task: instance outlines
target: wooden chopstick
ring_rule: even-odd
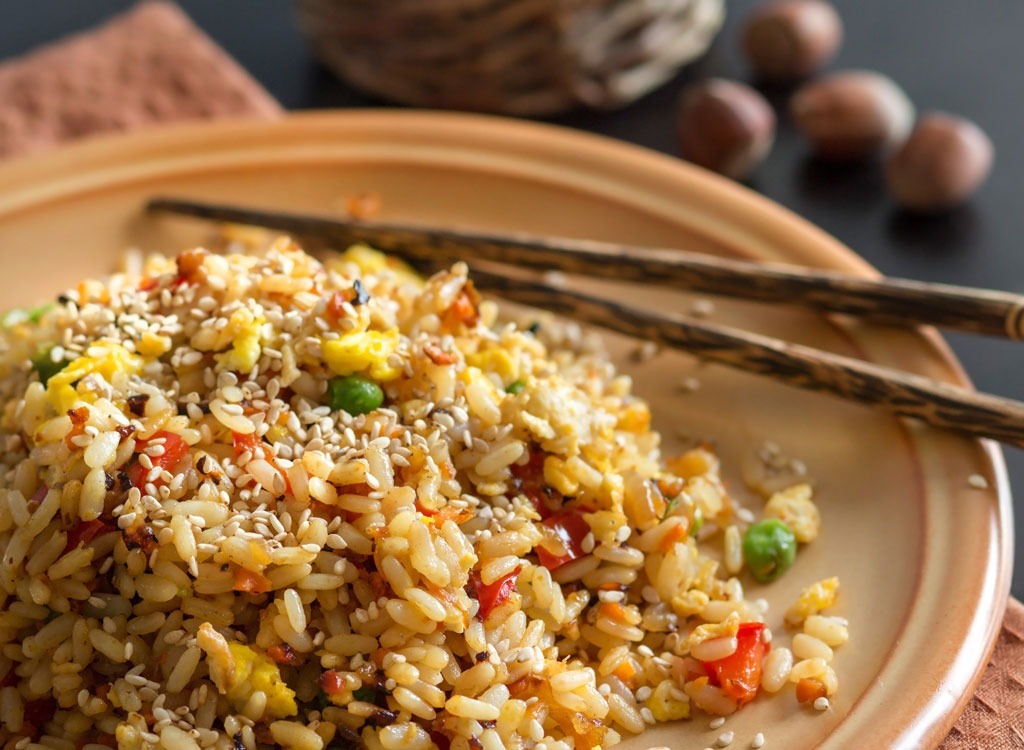
[[[361,241],[403,259],[435,263],[439,260],[488,260],[525,268],[550,270],[645,283],[764,302],[799,305],[821,311],[842,313],[892,325],[927,324],[955,330],[1014,339],[1024,338],[1024,296],[1013,293],[899,279],[867,279],[787,265],[745,262],[672,249],[639,247],[576,239],[343,219],[158,197],[147,204],[149,209],[226,222],[256,225],[327,241],[341,248]]]
[[[682,350],[702,358],[808,390],[818,391],[972,436],[988,438],[1024,448],[1024,403],[946,384],[916,375],[726,326],[713,324],[670,312],[651,312],[575,291],[474,267],[471,278],[481,290],[492,292],[511,301],[544,309],[625,334]],[[333,220],[273,214],[264,222],[263,212],[231,208],[228,213],[215,206],[208,216],[202,204],[161,200],[150,203],[152,209],[272,228],[331,242],[368,241],[383,250],[391,250],[365,236],[355,238],[335,232]],[[415,252],[403,253],[405,258],[436,263],[454,256]],[[456,257],[466,260],[465,251]]]
[[[713,324],[670,312],[651,312],[582,293],[473,268],[471,277],[477,287],[515,302],[551,311],[580,321],[684,351],[701,358],[773,379],[792,386],[824,393],[976,437],[991,438],[1010,445],[1024,448],[1024,403],[955,386],[910,373],[727,326]]]

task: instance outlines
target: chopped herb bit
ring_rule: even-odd
[[[52,347],[39,352],[32,360],[32,369],[38,373],[40,381],[45,387],[50,379],[65,367],[64,361],[57,362],[51,357]]]
[[[376,690],[373,688],[364,686],[355,690],[353,693],[354,700],[370,703],[376,703],[378,695]]]
[[[699,507],[694,508],[694,516],[690,532],[694,537],[700,531],[704,524],[704,517],[703,513]]]
[[[513,395],[516,395],[523,391],[526,386],[526,382],[521,379],[517,379],[510,384],[506,388],[506,392]]]
[[[323,690],[319,690],[313,701],[318,711],[322,711],[332,704],[327,694]]]
[[[56,308],[56,302],[48,302],[31,308],[27,311],[28,320],[34,323],[38,323],[46,313]]]

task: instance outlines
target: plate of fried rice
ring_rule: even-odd
[[[547,126],[454,114],[362,112],[300,115],[269,123],[202,124],[95,141],[0,167],[0,236],[5,262],[0,350],[0,743],[5,750],[259,750],[449,750],[759,747],[938,747],[978,682],[995,639],[1009,587],[1011,518],[1002,457],[996,447],[707,364],[479,294],[464,262],[426,276],[368,246],[328,248],[259,230],[144,215],[145,199],[159,193],[304,211],[576,236],[874,274],[854,253],[786,211],[713,175],[635,147]],[[874,327],[799,311],[561,276],[553,281],[638,304],[677,310],[968,386],[960,367],[935,332]]]

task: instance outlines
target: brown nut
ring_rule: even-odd
[[[742,47],[750,66],[757,76],[766,80],[780,82],[794,80],[815,73],[834,57],[840,46],[843,35],[842,22],[835,8],[823,0],[780,0],[761,5],[753,10],[744,21],[742,36]]]
[[[737,180],[745,179],[767,156],[774,139],[776,121],[773,110],[763,96],[746,84],[720,79],[710,79],[686,88],[682,96],[677,125],[681,155],[687,160]]]
[[[797,128],[810,140],[818,154],[824,158],[840,160],[859,159],[888,151],[904,140],[913,125],[914,107],[902,89],[887,76],[868,71],[846,71],[826,76],[806,84],[795,93],[790,102],[790,114]]]
[[[921,117],[907,141],[887,159],[885,168],[886,181],[892,197],[903,207],[918,211],[940,211],[961,203],[979,187],[990,171],[994,156],[994,150],[991,140],[977,125],[965,119],[942,113],[932,113]]]

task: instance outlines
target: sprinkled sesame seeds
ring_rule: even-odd
[[[750,746],[753,750],[757,750],[765,745],[765,735],[761,732],[757,732],[751,742]]]
[[[735,735],[733,731],[728,731],[723,733],[717,738],[716,743],[717,748],[724,748],[730,745],[733,741]]]
[[[830,703],[827,697],[819,697],[814,701],[813,706],[817,711],[822,712],[827,711],[830,707]]]
[[[983,490],[989,488],[989,484],[986,478],[979,474],[975,473],[968,476],[968,485],[975,489]]]
[[[710,729],[716,730],[722,727],[725,723],[725,717],[720,716],[711,720],[709,724]]]

